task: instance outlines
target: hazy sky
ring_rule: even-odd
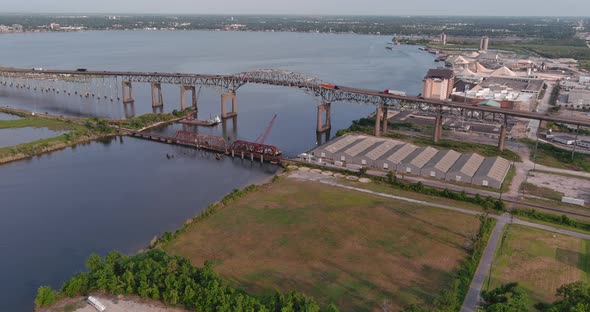
[[[561,0],[557,1],[541,0],[449,0],[445,1],[437,0],[19,0],[0,0],[0,12],[76,13],[173,13],[196,14],[314,14],[373,15],[464,15],[527,16],[531,15],[540,16],[590,16],[590,0]]]

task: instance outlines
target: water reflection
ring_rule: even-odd
[[[4,113],[0,112],[0,120],[16,120],[21,119],[20,117],[15,115],[9,114]]]
[[[31,311],[36,288],[47,283],[57,289],[65,279],[84,268],[84,261],[92,251],[102,254],[114,249],[127,253],[133,253],[145,247],[153,236],[178,229],[187,218],[197,215],[200,211],[232,190],[268,178],[277,170],[276,166],[226,157],[216,160],[214,154],[194,149],[125,137],[110,138],[41,156],[0,166],[0,199],[0,254],[9,256],[0,258],[0,280],[13,282],[0,284],[0,293],[6,294],[0,302],[0,311]],[[174,154],[175,158],[167,159],[166,154]]]
[[[27,127],[23,128],[16,128],[0,129],[0,148],[5,147],[13,146],[53,137],[61,135],[70,132],[68,131],[57,131],[51,130],[44,128],[38,128]]]

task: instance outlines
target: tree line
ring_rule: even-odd
[[[519,284],[514,282],[502,285],[490,291],[482,291],[482,297],[484,300],[483,308],[485,312],[498,312],[502,311],[521,312],[525,312],[529,311],[529,298],[525,289],[518,285]],[[557,300],[550,304],[542,303],[535,304],[535,308],[543,312],[581,312],[590,311],[590,284],[580,281],[560,286],[556,292]]]
[[[142,298],[158,300],[172,306],[182,306],[188,309],[203,312],[261,311],[266,312],[294,312],[298,311],[315,312],[335,312],[339,310],[332,304],[323,309],[311,298],[297,292],[282,293],[277,291],[274,295],[266,296],[255,296],[248,294],[242,290],[230,286],[223,282],[213,268],[211,262],[206,262],[204,267],[193,267],[188,259],[178,256],[170,256],[160,250],[152,250],[133,256],[126,256],[117,252],[111,252],[103,258],[93,253],[85,263],[89,271],[80,273],[64,283],[59,291],[53,291],[48,285],[39,288],[35,302],[38,307],[48,306],[61,298],[87,295],[92,292],[103,292],[115,295],[137,295]]]

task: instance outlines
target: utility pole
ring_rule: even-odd
[[[580,127],[579,124],[576,128],[576,133],[573,147],[572,152],[572,162],[574,162],[575,152],[578,138],[579,128]]]

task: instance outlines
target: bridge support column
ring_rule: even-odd
[[[379,103],[376,109],[375,119],[375,136],[377,137],[381,136],[381,131],[380,127],[381,125],[381,120],[383,109],[383,108]]]
[[[441,140],[442,136],[442,124],[443,116],[439,114],[435,117],[434,131],[433,138],[434,143],[438,143]]]
[[[224,119],[230,118],[236,116],[237,116],[237,97],[235,91],[231,91],[229,92],[221,95],[221,118]],[[226,102],[227,100],[231,100],[232,106],[232,111],[228,113],[226,107]]]
[[[317,125],[316,132],[321,134],[322,133],[329,131],[331,128],[331,103],[324,103],[317,106]],[[325,117],[325,124],[324,121],[324,115]]]
[[[504,151],[505,147],[506,140],[507,136],[507,128],[508,128],[506,120],[507,115],[504,115],[504,123],[501,127],[499,138],[498,146],[498,150],[500,151]]]
[[[157,82],[158,83],[153,83],[151,84],[152,102],[152,107],[163,107],[163,96],[161,88],[161,83]]]
[[[388,129],[388,107],[384,106],[383,106],[382,110],[383,112],[382,129],[382,133],[385,134],[387,133]]]
[[[331,134],[331,129],[327,129],[327,130],[322,133],[323,132],[316,132],[316,145],[318,146],[323,144],[329,141]]]
[[[134,102],[133,89],[131,81],[122,81],[122,94],[123,102],[124,104],[128,103],[132,103]],[[128,89],[128,93],[127,91]]]
[[[192,102],[192,106],[197,113],[198,109],[197,111],[197,105],[196,90],[194,86],[181,85],[180,87],[181,105],[181,109],[183,112],[186,108],[186,103],[185,92],[187,91],[191,91],[192,93],[192,98],[191,96]]]

